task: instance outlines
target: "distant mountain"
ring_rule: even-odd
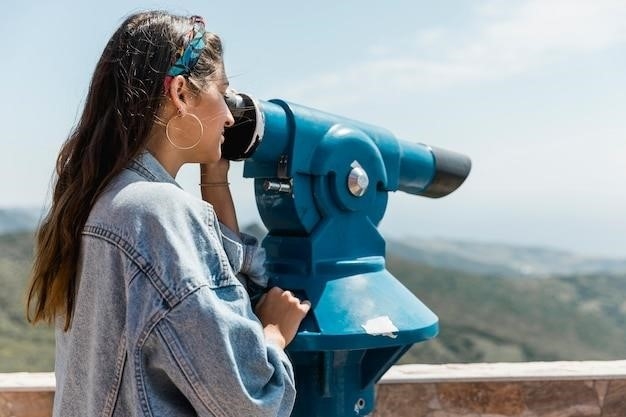
[[[439,316],[440,334],[433,340],[417,344],[401,359],[401,363],[502,362],[568,360],[608,360],[626,357],[626,304],[623,297],[626,292],[626,274],[607,275],[603,274],[562,276],[549,279],[510,280],[431,267],[404,259],[387,257],[387,265],[392,274]]]
[[[589,257],[562,250],[497,243],[490,243],[433,239],[410,238],[403,242],[392,240],[387,240],[387,253],[397,258],[414,261],[435,267],[440,267],[470,273],[486,275],[494,275],[510,277],[530,276],[535,277],[547,277],[557,275],[586,274],[601,273],[617,274],[626,273],[626,259],[617,259]]]
[[[626,301],[626,274],[602,274],[561,276],[548,279],[533,279],[511,280],[429,266],[415,261],[388,255],[387,267],[392,274],[439,316],[440,333],[435,339],[415,345],[401,358],[401,363],[429,363],[570,360],[608,360],[626,357]],[[33,234],[28,232],[0,236],[0,342],[0,372],[35,371],[50,371],[53,366],[54,335],[51,329],[45,326],[32,327],[24,319],[24,293],[32,260]]]
[[[0,234],[3,234],[34,230],[40,220],[42,214],[41,209],[31,208],[0,208]]]
[[[463,241],[412,237],[404,240],[387,239],[387,255],[418,262],[426,265],[477,274],[510,277],[548,277],[556,275],[588,274],[599,273],[619,274],[626,273],[626,258],[618,259],[591,257],[562,250],[500,243],[489,243],[474,241]],[[40,209],[0,208],[0,235],[10,233],[34,230],[40,219],[42,214]],[[261,240],[267,232],[263,225],[255,222],[242,227],[242,231],[252,235]]]
[[[386,239],[386,255],[438,268],[444,268],[473,274],[513,278],[518,277],[526,277],[543,278],[558,275],[589,274],[599,273],[618,274],[626,273],[626,257],[622,259],[591,257],[556,249],[499,243],[489,243],[474,241],[464,241],[437,239],[425,239],[413,237],[404,240]],[[242,231],[257,237],[260,242],[268,231],[261,225],[254,223],[242,227]]]

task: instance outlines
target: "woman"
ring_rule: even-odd
[[[220,157],[224,129],[234,122],[225,100],[228,87],[219,37],[204,30],[203,19],[175,16],[160,11],[132,14],[111,37],[96,67],[80,121],[60,151],[52,206],[38,233],[36,254],[28,300],[30,321],[56,321],[56,372],[55,416],[289,416],[295,395],[292,367],[283,349],[293,338],[310,305],[275,287],[262,296],[253,313],[247,289],[264,287],[263,254],[252,237],[240,235],[227,179],[229,163]],[[202,201],[183,191],[174,180],[178,171],[184,163],[200,163]]]

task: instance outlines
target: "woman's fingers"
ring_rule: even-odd
[[[277,332],[281,335],[280,339],[284,340],[283,347],[287,345],[293,339],[302,320],[310,310],[312,304],[307,300],[301,300],[290,291],[285,291],[278,287],[273,287],[261,298],[256,307],[255,311],[266,331]]]

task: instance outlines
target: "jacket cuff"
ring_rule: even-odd
[[[258,240],[254,236],[244,233],[237,234],[226,226],[220,223],[223,244],[232,266],[235,273],[244,273],[250,281],[258,287],[267,288],[268,279],[264,265],[266,257],[265,249],[259,246]],[[239,260],[236,265],[232,265],[234,260]],[[231,253],[235,258],[231,258]]]

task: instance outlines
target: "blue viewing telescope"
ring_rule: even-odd
[[[246,94],[233,93],[226,99],[235,119],[235,125],[226,129],[222,155],[230,160],[245,160],[244,177],[254,178],[257,208],[268,233],[262,243],[267,255],[266,267],[272,283],[310,301],[313,306],[287,350],[294,364],[298,394],[292,417],[364,416],[372,412],[375,404],[374,391],[376,382],[413,344],[435,337],[438,332],[438,317],[385,269],[385,242],[377,229],[386,209],[389,192],[400,190],[411,194],[437,198],[450,194],[464,182],[471,169],[470,159],[464,155],[422,144],[399,140],[388,130],[280,100],[258,101]]]

